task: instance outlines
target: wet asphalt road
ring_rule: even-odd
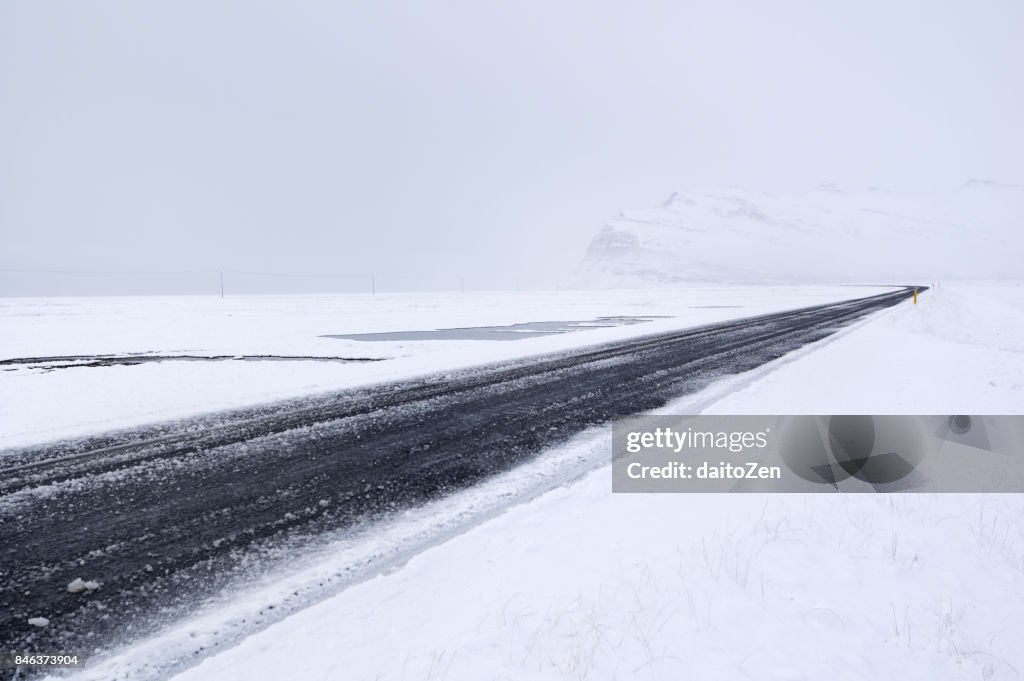
[[[0,464],[0,651],[73,651],[105,647],[181,614],[200,597],[214,592],[242,570],[255,549],[339,529],[437,498],[526,461],[588,427],[661,406],[722,376],[748,370],[831,334],[859,318],[909,298],[914,289],[899,289],[887,294],[660,335],[366,389],[343,392],[53,446],[5,453]],[[67,585],[77,577],[101,582],[95,593],[68,594]],[[51,624],[41,628],[27,623],[33,617],[47,617]]]

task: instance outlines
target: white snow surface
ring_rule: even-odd
[[[386,570],[274,623],[176,676],[174,681],[405,679],[795,679],[1010,680],[1024,672],[1024,495],[872,495],[611,494],[609,431],[591,430],[532,463],[472,490],[457,494],[355,543],[324,544],[298,575],[276,576],[222,605],[76,675],[77,680],[139,678],[160,652],[215,645],[225,623],[262,612],[266,602],[371,554],[387,554],[433,524],[449,530],[433,545],[387,564]],[[942,286],[909,303],[878,314],[819,344],[675,402],[664,413],[1020,413],[1024,407],[1024,288],[1017,286]],[[491,508],[490,517],[459,533],[459,515],[473,517],[473,508]],[[513,503],[541,478],[555,486],[525,503]]]
[[[1024,414],[1024,287],[1018,284],[1008,286],[940,284],[937,289],[922,294],[920,305],[902,305],[899,310],[821,347],[809,348],[790,358],[784,370],[769,372],[707,408],[708,413],[733,414],[815,413],[854,414]]]
[[[626,211],[609,221],[591,242],[576,277],[586,286],[640,286],[692,281],[739,282],[925,282],[936,279],[1024,279],[1024,265],[1019,255],[1024,249],[1024,187],[974,180],[954,191],[940,194],[908,194],[876,188],[853,192],[829,184],[801,194],[776,195],[736,188],[700,190],[674,194],[656,208]]]
[[[493,361],[506,360],[658,332],[879,293],[880,287],[802,286],[688,286],[655,291],[578,291],[295,296],[177,297],[10,299],[0,300],[0,360],[32,357],[136,353],[209,356],[265,355],[385,358],[381,362],[355,363],[276,361],[161,362],[127,366],[79,367],[50,370],[0,366],[0,450],[361,385],[416,376]],[[666,316],[650,322],[511,341],[460,341],[452,340],[372,342],[321,337],[327,335],[501,325],[535,321],[589,320],[616,315]]]

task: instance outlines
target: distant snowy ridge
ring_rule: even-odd
[[[800,283],[823,282],[852,283],[924,283],[937,279],[1024,279],[1024,186],[974,180],[947,194],[915,195],[874,188],[853,193],[828,184],[802,194],[774,195],[733,188],[689,193],[675,193],[656,208],[626,211],[613,219],[594,237],[578,270],[578,283],[588,287],[663,285],[686,282]]]

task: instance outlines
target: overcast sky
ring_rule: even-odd
[[[3,0],[0,14],[0,268],[72,270],[237,270],[409,275],[410,280],[517,277],[525,284],[553,277],[579,260],[591,234],[620,209],[656,205],[675,189],[732,184],[771,191],[810,187],[825,182],[928,190],[954,187],[971,177],[1024,182],[1024,3],[970,1],[730,2],[549,0],[500,2],[474,0],[341,2]],[[41,283],[55,278],[5,275],[6,293],[50,292]],[[87,287],[149,287],[144,277],[91,278]]]

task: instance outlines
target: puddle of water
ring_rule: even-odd
[[[637,324],[654,320],[662,317],[654,316],[635,317],[613,316],[586,320],[529,322],[503,326],[454,328],[430,330],[328,335],[322,337],[363,341],[477,340],[499,340],[508,341],[573,332],[596,328],[605,328]]]

